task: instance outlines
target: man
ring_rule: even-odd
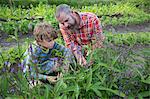
[[[100,24],[100,22],[98,18],[95,14],[91,13],[79,13],[72,10],[71,10],[69,6],[65,4],[60,4],[56,9],[56,19],[58,20],[60,29],[61,32],[67,47],[71,49],[76,58],[79,63],[79,64],[83,65],[87,65],[87,60],[86,62],[85,55],[84,57],[82,52],[81,54],[82,47],[85,45],[92,45],[92,49],[99,48],[103,47],[102,46],[102,42],[104,39],[104,37],[102,33],[102,28]]]

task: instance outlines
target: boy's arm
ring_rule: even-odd
[[[40,73],[36,74],[35,72],[31,72],[30,76],[31,74],[31,77],[35,78],[34,79],[38,78],[36,79],[43,80],[48,80],[48,81],[53,83],[57,81],[57,76],[49,76],[41,74]]]
[[[49,82],[53,82],[51,83],[58,81],[56,80],[57,76],[49,76],[38,73],[37,75],[35,72],[32,72],[31,76],[34,76],[32,77],[44,80],[48,80]]]

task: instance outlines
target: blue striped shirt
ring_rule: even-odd
[[[39,79],[46,79],[47,75],[50,73],[52,73],[52,69],[56,64],[56,60],[57,62],[58,58],[63,60],[61,61],[63,61],[61,65],[64,66],[66,65],[69,66],[69,64],[74,62],[74,57],[70,49],[67,48],[55,42],[53,48],[51,49],[46,49],[36,44],[37,43],[30,44],[30,46],[26,52],[24,54],[25,58],[23,62],[23,64],[24,64],[26,68],[25,67],[24,72],[30,71],[31,73],[30,75],[35,78],[37,78],[37,75]]]

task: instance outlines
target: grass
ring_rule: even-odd
[[[135,32],[131,33],[125,34],[116,34],[108,33],[106,34],[107,40],[108,42],[113,43],[117,45],[124,45],[122,44],[129,45],[133,45],[138,43],[141,44],[147,44],[147,46],[150,42],[150,38],[149,40],[150,36],[150,33],[148,32],[147,32],[133,33]]]

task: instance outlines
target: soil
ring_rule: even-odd
[[[142,32],[150,32],[150,21],[146,22],[145,22],[141,24],[131,24],[126,26],[124,25],[120,25],[116,26],[108,25],[103,28],[104,30],[114,33],[122,33],[135,32],[137,33]]]

